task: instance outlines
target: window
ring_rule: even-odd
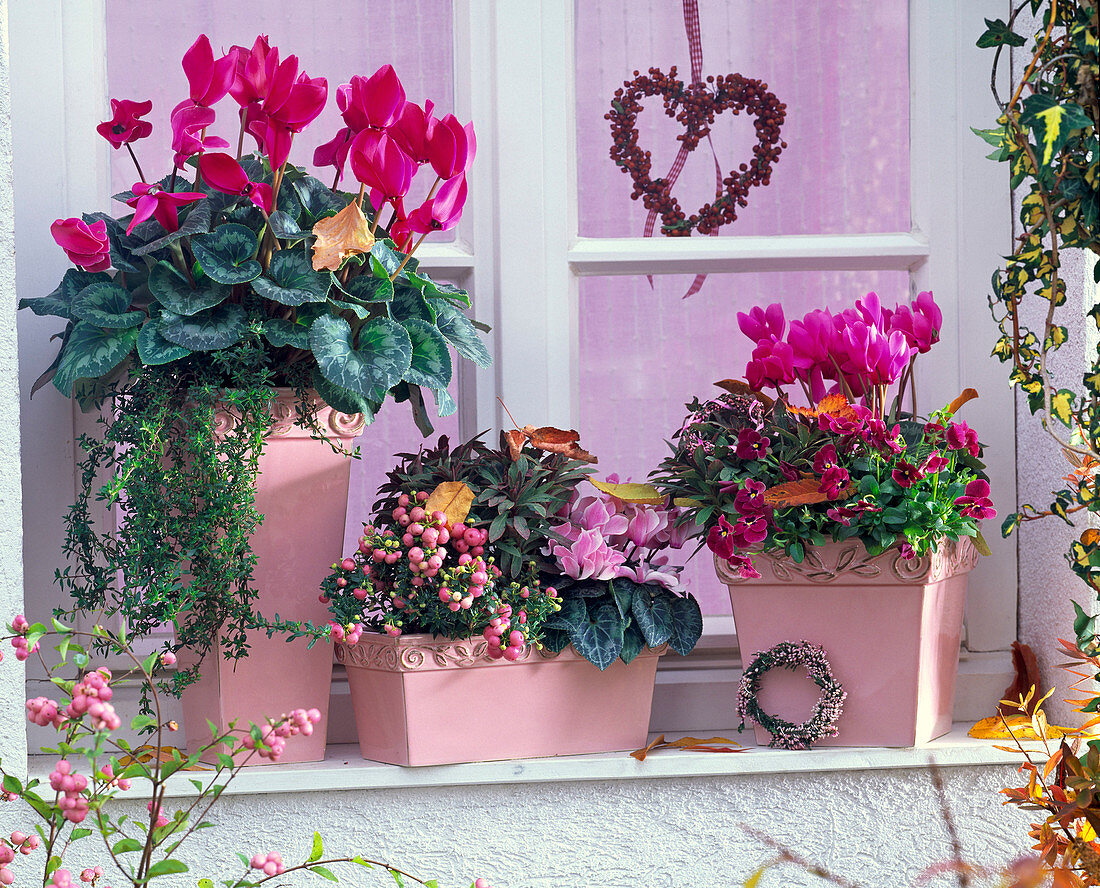
[[[692,394],[705,395],[712,380],[741,374],[746,354],[733,320],[736,311],[779,298],[792,310],[877,289],[885,300],[932,288],[946,315],[943,339],[918,384],[921,405],[944,403],[970,384],[982,393],[966,417],[987,442],[995,491],[1006,508],[1015,487],[1013,402],[998,364],[987,357],[992,338],[985,301],[989,270],[1009,243],[1006,184],[966,125],[989,117],[982,90],[958,87],[987,78],[986,62],[971,45],[972,22],[948,0],[913,0],[795,7],[787,3],[699,1],[704,73],[739,73],[764,80],[789,109],[782,135],[788,143],[768,187],[752,190],[740,219],[715,237],[641,238],[645,211],[629,198],[630,182],[607,158],[611,138],[604,116],[615,89],[637,69],[677,65],[681,78],[691,78],[681,7],[676,2],[435,0],[414,5],[372,1],[363,17],[315,4],[323,19],[315,29],[306,3],[187,3],[165,10],[132,0],[91,7],[54,2],[10,9],[20,295],[50,291],[66,265],[47,234],[51,219],[108,204],[109,194],[130,183],[127,159],[95,135],[111,94],[137,97],[143,79],[160,91],[158,132],[184,80],[171,74],[194,32],[206,29],[216,46],[246,42],[261,30],[335,87],[350,75],[393,61],[415,100],[431,97],[478,127],[479,147],[466,214],[453,239],[423,249],[425,266],[471,289],[477,318],[493,326],[494,367],[460,374],[460,414],[438,430],[463,436],[507,424],[498,395],[521,421],[579,428],[605,471],[641,477],[653,465]],[[25,449],[25,557],[29,607],[41,613],[50,608],[62,517],[72,498],[73,434],[80,426],[69,405],[47,392],[25,399],[55,327],[47,320],[20,313],[20,338]],[[997,557],[985,560],[971,580],[965,674],[986,701],[1008,670],[1007,647],[1016,634],[1014,543],[989,539]],[[689,571],[710,618],[698,656],[667,664],[666,679],[702,688],[734,676],[736,644],[724,594],[701,554]],[[391,452],[416,444],[417,436],[399,405],[391,405],[366,433],[349,508],[349,540],[356,532]],[[654,150],[654,175],[663,175],[673,155],[675,134],[653,98],[638,120],[644,142]],[[709,152],[701,146],[689,159],[678,193],[686,208],[705,201],[714,179]],[[744,119],[725,116],[714,124],[717,157],[732,166],[747,147]],[[680,300],[693,274],[710,275],[699,294]],[[961,200],[963,181],[969,194],[988,193],[988,201]]]

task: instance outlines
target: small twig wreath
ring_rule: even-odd
[[[761,81],[734,74],[706,78],[706,83],[686,85],[676,77],[677,69],[672,67],[667,75],[656,68],[650,68],[647,76],[635,70],[634,78],[615,92],[611,110],[604,117],[610,121],[613,141],[611,157],[634,182],[632,199],[641,198],[645,208],[661,213],[661,232],[667,236],[688,236],[695,230],[705,235],[737,219],[737,207],[745,207],[750,187],[770,184],[772,168],[786,144],[780,140],[780,128],[785,119],[786,107]],[[666,115],[684,124],[685,132],[677,136],[683,148],[692,152],[708,134],[717,114],[730,110],[735,116],[744,110],[753,117],[757,143],[752,149],[753,158],[722,178],[722,189],[716,198],[688,218],[671,192],[671,185],[661,178],[651,179],[651,153],[638,146],[637,116],[642,110],[641,99],[658,95],[662,97]]]
[[[746,718],[753,720],[772,735],[770,747],[788,749],[806,749],[821,737],[838,735],[836,723],[842,712],[842,705],[847,695],[839,682],[835,679],[823,648],[806,641],[796,642],[784,641],[765,651],[759,652],[745,670],[738,691],[738,714],[742,720],[739,730],[743,729]],[[757,695],[761,678],[765,673],[776,667],[793,668],[804,666],[810,678],[821,688],[821,695],[809,720],[797,725],[763,711],[759,705]]]

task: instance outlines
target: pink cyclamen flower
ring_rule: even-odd
[[[750,361],[746,367],[746,380],[753,389],[760,390],[769,386],[777,388],[795,381],[797,377],[794,366],[794,351],[790,345],[780,340],[765,340],[760,341],[757,348],[753,350]]]
[[[416,171],[416,165],[392,138],[375,130],[366,129],[358,134],[352,144],[349,156],[353,173],[357,179],[371,189],[379,191],[385,200],[401,199],[408,192],[412,178]]]
[[[953,450],[965,450],[973,457],[978,457],[980,450],[977,433],[964,422],[960,423],[953,422],[946,428],[945,439],[947,448]]]
[[[419,165],[429,162],[427,143],[429,129],[435,122],[432,112],[434,106],[431,101],[426,101],[423,108],[415,103],[407,101],[388,132],[409,156]]]
[[[183,68],[188,81],[190,99],[194,104],[209,107],[222,99],[228,92],[236,71],[236,57],[232,52],[215,61],[210,41],[206,35],[202,33],[185,53],[182,62]]]
[[[844,360],[840,363],[842,370],[857,377],[865,385],[889,385],[897,380],[916,351],[909,346],[904,335],[899,331],[884,333],[878,325],[855,322],[848,324],[843,333]]]
[[[319,167],[332,166],[337,170],[337,184],[343,174],[347,159],[355,133],[350,127],[344,127],[339,130],[332,140],[319,146],[315,150],[313,158],[313,164]]]
[[[782,338],[785,331],[786,325],[782,305],[774,302],[765,309],[755,305],[748,314],[738,312],[737,317],[738,325],[743,334],[758,344],[765,340],[777,340]]]
[[[910,346],[922,354],[927,353],[938,340],[942,322],[942,312],[936,304],[930,291],[920,293],[911,305],[900,305],[895,309],[890,322],[891,329],[902,332]]]
[[[255,40],[251,49],[236,45],[231,48],[228,55],[234,58],[234,75],[228,89],[229,94],[243,109],[253,103],[261,102],[268,95],[271,79],[278,64],[279,50],[270,48],[267,35],[258,35]]]
[[[471,159],[471,152],[476,143],[471,145],[472,126],[463,126],[453,114],[448,114],[437,121],[430,121],[427,134],[425,147],[429,163],[440,178],[448,180],[467,170]]]
[[[432,231],[440,231],[452,229],[459,222],[467,197],[467,187],[465,174],[461,174],[445,182],[433,198],[428,199],[408,216],[406,224],[411,231],[426,234]]]
[[[272,212],[273,198],[272,186],[265,183],[259,183],[250,181],[244,169],[232,156],[222,153],[207,153],[200,158],[199,168],[204,180],[215,190],[228,194],[248,197],[251,202],[268,214]]]
[[[980,520],[995,517],[996,512],[989,497],[990,489],[989,483],[980,478],[976,478],[967,484],[963,496],[955,499],[954,504],[959,507],[962,515]]]
[[[152,100],[140,101],[110,99],[112,118],[98,125],[97,132],[106,139],[115,149],[150,135],[152,130],[152,123],[138,119],[152,110]]]
[[[562,525],[554,528],[555,531],[571,540],[571,544],[567,546],[555,542],[550,545],[550,552],[556,560],[561,570],[574,579],[585,579],[604,580],[614,578],[619,567],[627,560],[625,554],[611,548],[599,530],[584,530],[571,525]]]
[[[369,78],[354,75],[349,83],[341,86],[338,91],[338,103],[345,123],[356,133],[366,129],[384,130],[393,125],[402,111],[406,102],[404,89],[393,67],[387,64],[381,67]]]
[[[126,234],[130,234],[135,226],[154,216],[166,232],[175,232],[179,227],[177,210],[180,206],[203,199],[207,196],[201,192],[168,192],[159,186],[138,182],[132,186],[133,197],[125,203],[135,209],[134,216],[127,228]]]
[[[228,142],[220,137],[209,135],[204,135],[206,128],[215,121],[215,112],[210,108],[185,101],[173,109],[170,120],[173,134],[172,147],[175,167],[182,167],[188,158],[214,148],[229,148]]]
[[[102,219],[90,224],[76,217],[55,220],[50,227],[51,234],[73,264],[91,272],[97,272],[105,270],[111,266],[110,245],[106,228],[106,221]]]

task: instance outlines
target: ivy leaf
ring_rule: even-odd
[[[129,291],[112,282],[96,282],[83,289],[72,304],[71,311],[73,318],[86,321],[99,327],[121,329],[137,326],[144,322],[145,314],[139,311],[129,311],[132,297]]]
[[[1031,130],[1042,152],[1041,165],[1048,166],[1076,131],[1092,127],[1092,120],[1078,104],[1071,102],[1060,105],[1053,97],[1040,93],[1026,97],[1023,101],[1020,122]]]
[[[648,645],[653,647],[668,642],[674,630],[673,613],[670,600],[674,597],[662,587],[647,584],[636,586],[631,605],[631,612],[645,638]]]
[[[412,357],[412,343],[404,327],[388,319],[378,318],[368,321],[358,331],[358,347],[354,346],[351,326],[342,318],[323,314],[310,327],[310,341],[313,353],[324,376],[330,381],[378,403],[384,400],[385,392],[400,381],[411,365]]]
[[[403,323],[412,344],[412,355],[409,369],[404,373],[404,379],[412,384],[440,390],[444,389],[450,384],[452,373],[452,366],[447,343],[434,324],[420,319],[412,318]]]
[[[694,648],[702,634],[703,624],[701,609],[696,599],[691,596],[682,597],[674,596],[671,602],[671,606],[673,621],[673,630],[668,642],[670,649],[683,656],[689,654]]]
[[[258,248],[257,238],[253,231],[241,224],[230,223],[219,226],[210,233],[192,238],[191,249],[204,272],[216,282],[228,285],[246,283],[259,277],[262,272],[261,264],[254,259]]]
[[[330,275],[314,271],[309,257],[299,250],[282,250],[272,256],[266,275],[256,278],[252,283],[253,288],[261,296],[284,305],[297,306],[309,302],[324,302],[330,287]]]
[[[230,292],[229,288],[211,280],[204,279],[201,286],[193,288],[189,280],[170,263],[165,261],[160,261],[153,268],[149,276],[149,290],[153,297],[166,309],[176,315],[191,316],[220,304],[227,298]]]
[[[460,310],[445,302],[435,304],[436,317],[435,322],[439,331],[450,343],[459,355],[473,362],[480,367],[489,367],[492,362],[491,356],[473,324]]]
[[[1073,410],[1075,395],[1072,391],[1065,389],[1060,389],[1052,395],[1050,408],[1053,415],[1064,425],[1072,428],[1074,415]]]
[[[239,342],[247,333],[246,313],[242,305],[230,303],[200,312],[190,317],[184,317],[168,311],[164,312],[158,326],[159,332],[167,340],[195,351],[209,351],[227,348]]]
[[[614,606],[610,604],[603,604],[586,613],[586,617],[570,630],[570,640],[579,654],[603,671],[620,656],[624,642],[624,631],[623,622]]]
[[[66,397],[72,396],[75,383],[80,379],[89,378],[94,379],[105,375],[122,363],[134,348],[138,337],[138,328],[106,329],[95,326],[85,321],[80,321],[75,325],[63,351],[52,381],[55,387]]]
[[[1026,38],[1012,31],[1004,20],[998,18],[994,20],[984,19],[987,29],[978,39],[976,45],[980,48],[990,48],[1002,45],[1015,46],[1023,46],[1026,42]]]

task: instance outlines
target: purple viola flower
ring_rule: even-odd
[[[768,519],[762,516],[751,520],[743,518],[739,519],[732,529],[731,536],[737,549],[747,549],[765,541],[768,535],[769,527]]]
[[[893,481],[903,488],[908,488],[919,482],[924,476],[921,468],[912,464],[905,460],[899,460],[891,472],[891,477]]]
[[[834,444],[827,444],[818,450],[814,458],[813,469],[816,474],[823,475],[830,469],[837,465],[837,453]]]
[[[907,560],[914,560],[917,556],[913,547],[909,542],[899,543],[898,550],[901,557]]]
[[[719,557],[728,560],[735,554],[737,548],[733,535],[734,528],[724,516],[719,516],[718,523],[709,530],[706,542],[709,549]]]
[[[937,451],[933,451],[925,460],[921,466],[922,472],[927,475],[936,474],[947,467],[949,461]]]
[[[888,431],[884,422],[876,418],[867,420],[867,426],[861,433],[861,438],[869,445],[881,453],[899,454],[905,450],[904,441],[901,435],[900,425],[896,424],[892,429]]]
[[[727,559],[727,564],[733,569],[737,571],[740,579],[757,579],[762,576],[756,569],[750,557],[746,555],[734,553]]]
[[[784,335],[786,324],[782,305],[774,302],[765,309],[755,305],[748,314],[738,312],[737,317],[738,325],[743,334],[758,344],[765,340],[780,340]]]
[[[767,503],[764,497],[767,488],[763,483],[752,479],[747,479],[744,484],[738,491],[734,499],[734,507],[741,516],[746,519],[753,519],[761,517],[770,520],[774,510],[772,506]]]
[[[762,458],[768,454],[770,439],[751,428],[742,428],[738,434],[738,440],[735,451],[737,458],[748,461]]]
[[[947,428],[945,434],[945,443],[949,450],[965,450],[973,457],[977,457],[981,451],[976,432],[964,422],[958,423],[952,422]]]
[[[978,520],[992,518],[997,514],[989,497],[990,489],[989,483],[980,478],[976,478],[967,484],[963,496],[956,498],[953,503],[960,508],[961,514]]]
[[[820,481],[819,490],[825,493],[829,500],[834,500],[839,498],[846,492],[850,477],[847,470],[839,466],[833,466],[825,472]]]

